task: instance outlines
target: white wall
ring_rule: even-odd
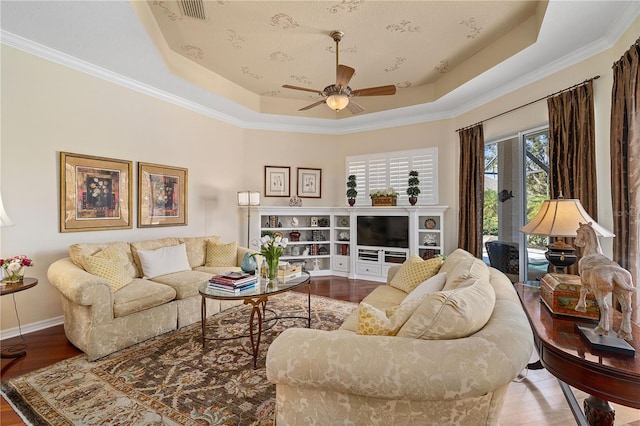
[[[183,236],[217,234],[225,241],[236,240],[242,235],[239,225],[240,212],[236,206],[236,191],[246,189],[264,191],[264,165],[291,166],[291,196],[296,192],[296,167],[322,168],[322,199],[304,199],[304,206],[346,205],[344,156],[427,147],[439,147],[439,180],[440,204],[451,207],[444,218],[448,231],[444,242],[449,249],[457,247],[459,141],[455,130],[599,74],[601,78],[595,82],[596,130],[600,222],[611,229],[611,209],[609,175],[609,112],[611,85],[611,65],[636,40],[638,24],[637,20],[613,48],[586,61],[450,120],[337,136],[244,130],[2,45],[1,103],[2,111],[0,180],[5,207],[16,226],[0,229],[0,255],[28,254],[37,264],[27,272],[41,281],[35,288],[15,294],[23,327],[36,328],[63,315],[58,293],[47,281],[46,270],[51,262],[67,255],[67,247],[72,243],[122,240],[135,241],[170,235]],[[184,167],[189,168],[189,226],[178,227],[59,234],[59,151],[131,160]],[[485,123],[485,136],[488,140],[547,123],[546,102],[540,103]],[[7,336],[17,327],[11,296],[1,297],[1,329]],[[288,205],[289,199],[262,197],[263,205]],[[136,222],[137,171],[134,166],[133,189],[134,227]]]

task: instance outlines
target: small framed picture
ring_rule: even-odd
[[[290,197],[290,167],[276,166],[265,166],[265,196],[270,197]]]
[[[321,178],[322,170],[313,168],[298,168],[297,171],[297,195],[302,198],[321,198]]]
[[[188,170],[185,168],[145,163],[140,162],[138,166],[138,228],[151,227],[187,225]]]
[[[131,186],[132,161],[131,161],[60,152],[60,232],[99,231],[103,230],[132,229]]]

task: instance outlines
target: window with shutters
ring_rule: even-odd
[[[369,193],[378,189],[393,188],[399,193],[397,205],[410,205],[406,193],[409,171],[418,170],[421,192],[418,198],[418,205],[434,205],[438,203],[437,167],[438,151],[436,147],[423,149],[346,157],[346,175],[356,175],[357,189],[358,195],[356,199],[356,205],[370,205]]]

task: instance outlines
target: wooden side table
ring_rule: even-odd
[[[535,344],[542,365],[557,378],[575,417],[579,424],[585,424],[584,419],[591,425],[613,425],[615,414],[608,401],[635,408],[640,410],[640,358],[619,355],[609,352],[603,352],[592,350],[588,343],[583,340],[575,329],[576,324],[589,324],[593,321],[579,318],[554,316],[540,300],[540,288],[519,283],[515,287],[524,308],[533,331]],[[584,416],[568,384],[591,395],[584,401]],[[632,323],[633,340],[629,342],[636,350],[640,350],[640,327]],[[621,322],[621,314],[614,310],[612,324],[613,330],[618,330]]]
[[[12,283],[3,283],[0,287],[0,296],[3,296],[26,290],[35,286],[38,284],[38,280],[36,278],[32,278],[24,277],[22,282]],[[18,350],[4,349],[0,352],[0,358],[18,358],[22,357],[26,355],[26,351],[22,347]]]

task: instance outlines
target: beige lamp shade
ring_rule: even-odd
[[[1,194],[0,195],[0,227],[2,227],[13,226],[13,222],[11,220],[8,216],[3,205]]]
[[[256,191],[239,191],[238,194],[238,206],[256,206],[260,205],[260,193]]]
[[[614,234],[598,224],[585,210],[578,199],[553,199],[544,201],[539,211],[532,221],[520,228],[521,232],[528,234],[543,235],[557,237],[576,237],[579,223],[591,223],[594,230],[598,236],[607,237],[614,237]]]

